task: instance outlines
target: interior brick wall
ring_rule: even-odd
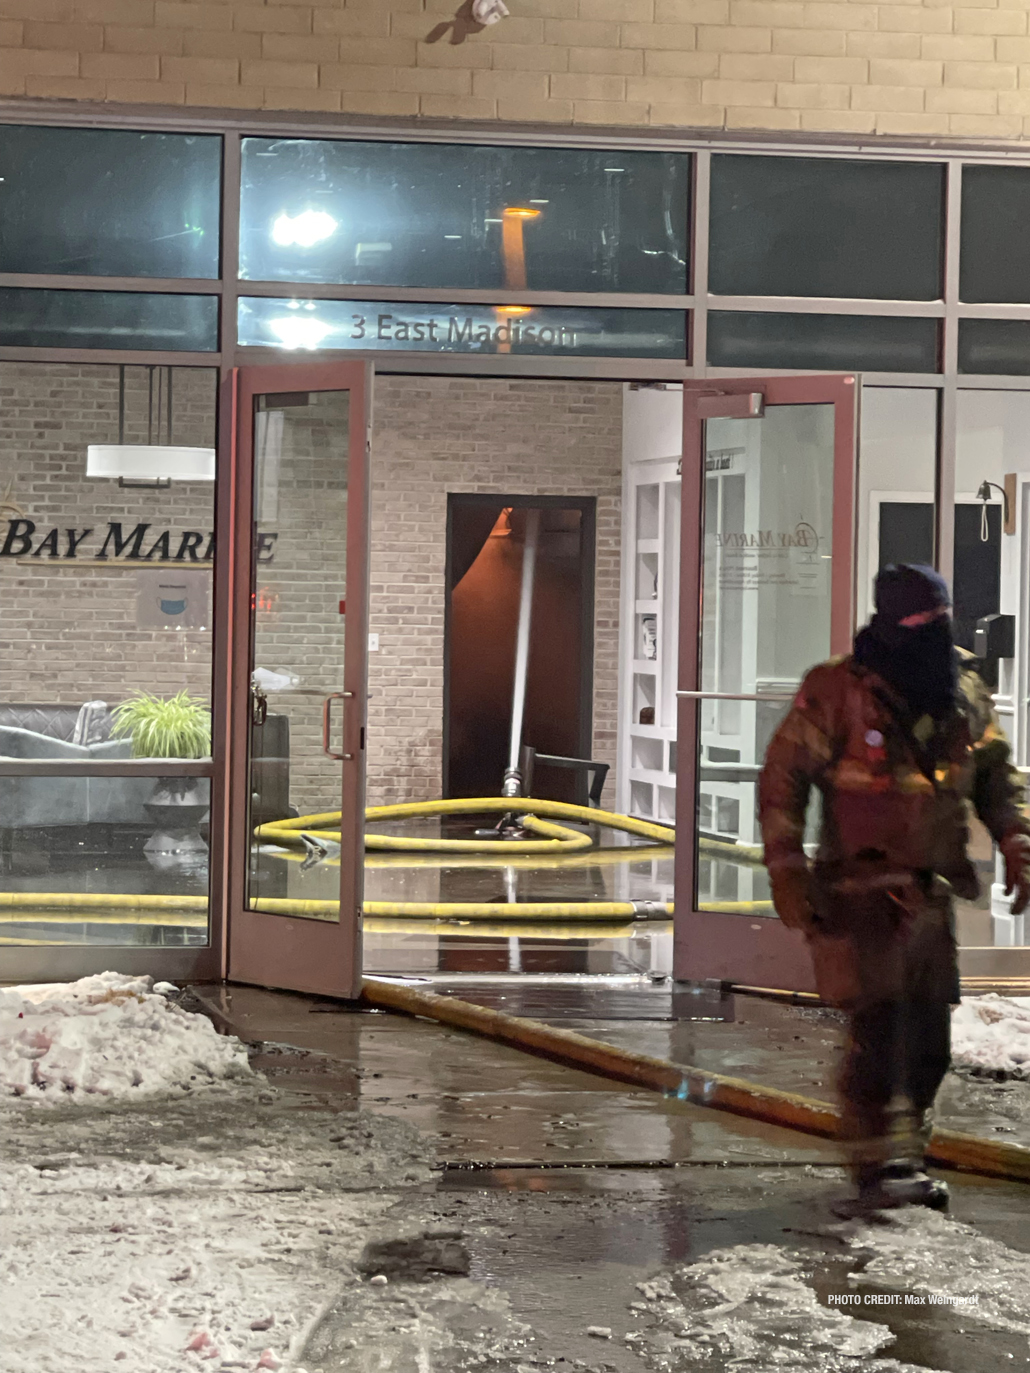
[[[139,578],[159,575],[161,563],[128,564],[112,558],[110,567],[91,565],[102,545],[108,521],[120,521],[125,535],[141,521],[152,524],[142,550],[147,552],[164,529],[210,532],[213,528],[213,483],[175,483],[167,489],[122,489],[114,479],[86,479],[86,448],[91,443],[110,444],[118,440],[118,367],[0,362],[0,534],[6,534],[8,520],[22,514],[36,525],[35,547],[52,526],[59,527],[62,553],[67,550],[67,528],[95,531],[76,549],[76,557],[0,558],[0,700],[77,704],[93,698],[119,702],[138,689],[169,695],[184,689],[207,698],[210,690],[211,632],[138,629],[136,609]],[[214,445],[215,370],[176,368],[173,439],[182,445]],[[146,369],[132,366],[126,371],[126,442],[147,442],[148,385]],[[179,541],[170,543],[173,558]]]
[[[370,631],[380,634],[380,649],[369,658],[368,794],[370,804],[439,796],[441,784],[447,493],[454,492],[597,497],[593,756],[613,764],[603,800],[613,799],[617,723],[622,434],[622,387],[620,383],[380,376],[376,378],[372,452],[372,533]]]
[[[370,655],[369,803],[436,797],[441,785],[447,493],[453,491],[598,497],[595,637],[594,756],[614,762],[616,733],[621,481],[622,387],[617,383],[386,377],[377,378],[374,411],[370,630],[380,635],[380,652]],[[136,621],[138,565],[94,566],[84,556],[100,543],[96,535],[81,545],[76,560],[0,558],[0,700],[76,704],[99,697],[115,704],[139,688],[166,695],[184,688],[205,697],[210,691],[211,632],[139,630]],[[0,508],[0,537],[20,512],[37,525],[34,543],[51,527],[86,529],[103,532],[109,520],[121,520],[125,532],[143,520],[159,531],[213,528],[213,486],[177,483],[161,491],[121,488],[115,481],[86,479],[86,446],[117,440],[118,368],[0,362],[0,499],[20,508]],[[280,597],[272,613],[258,612],[260,665],[296,672],[301,688],[318,693],[340,689],[343,491],[338,463],[340,415],[317,405],[293,412],[284,434],[279,507],[260,527],[278,531],[275,560],[263,570],[259,585]],[[321,752],[321,695],[270,697],[270,709],[291,717],[291,799],[304,813],[333,804],[337,772]],[[210,369],[175,369],[176,442],[211,445],[214,435],[214,374]],[[146,441],[146,373],[135,367],[127,371],[126,440]]]
[[[510,0],[511,17],[484,29],[470,20],[470,0],[4,0],[0,8],[0,95],[29,98],[591,125],[786,130],[837,133],[1022,139],[1030,130],[1030,34],[1026,0],[632,0]]]

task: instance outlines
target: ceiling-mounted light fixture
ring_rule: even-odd
[[[92,444],[87,447],[86,477],[117,479],[122,486],[167,487],[173,481],[213,481],[215,477],[215,448],[175,445],[173,441],[173,367],[148,366],[147,444],[125,444],[126,393],[125,388],[125,365],[119,365],[118,423],[118,444]]]
[[[277,318],[269,322],[271,329],[279,339],[283,347],[290,350],[315,350],[320,347],[324,338],[332,332],[332,326],[316,318],[295,315]]]
[[[503,0],[473,0],[472,11],[472,17],[478,23],[485,26],[494,24],[510,13]]]
[[[295,216],[283,212],[273,221],[271,232],[272,240],[279,246],[298,246],[304,248],[310,248],[332,236],[338,227],[338,221],[326,211],[307,209]]]

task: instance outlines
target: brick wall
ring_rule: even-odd
[[[381,650],[370,657],[369,802],[436,797],[441,789],[446,503],[448,491],[598,496],[595,645],[594,756],[614,760],[616,735],[622,385],[606,383],[382,377],[376,383],[374,429],[371,630],[380,634]],[[64,551],[67,527],[95,530],[74,560],[0,558],[0,700],[77,703],[97,697],[115,703],[140,688],[166,695],[184,688],[206,697],[210,690],[211,632],[139,629],[136,614],[139,577],[160,574],[129,565],[91,566],[109,520],[121,521],[125,534],[141,520],[153,524],[144,552],[162,529],[212,529],[212,486],[177,483],[165,490],[133,490],[85,477],[86,446],[116,440],[118,383],[116,367],[0,363],[0,492],[36,524],[33,546],[55,525]],[[291,716],[291,800],[304,812],[333,805],[339,770],[321,752],[321,694],[341,687],[343,522],[347,500],[337,459],[343,416],[336,396],[286,411],[276,507],[265,510],[260,528],[278,533],[274,561],[261,571],[256,650],[258,665],[295,672],[306,695],[271,697],[270,708]],[[205,445],[214,442],[214,376],[207,369],[175,369],[176,441]],[[126,440],[145,441],[146,385],[143,368],[128,371]],[[0,508],[0,536],[17,512]]]
[[[118,369],[110,366],[44,366],[4,361],[0,365],[0,498],[18,506],[37,528],[31,537],[35,549],[51,527],[58,527],[61,557],[0,558],[0,700],[75,703],[97,698],[117,702],[139,688],[166,695],[185,689],[207,697],[210,687],[210,630],[170,631],[137,628],[136,606],[141,577],[160,577],[161,563],[126,564],[109,556],[111,567],[92,565],[103,546],[108,521],[119,521],[126,536],[141,520],[153,526],[141,548],[145,555],[164,529],[210,532],[213,528],[213,483],[176,483],[162,491],[120,488],[116,481],[85,478],[87,444],[118,442]],[[177,369],[175,375],[175,442],[199,446],[214,445],[215,375],[213,369]],[[126,442],[146,442],[147,384],[145,368],[129,368],[126,389]],[[94,531],[77,546],[75,559],[67,559],[67,528]],[[1,508],[0,532],[18,511]],[[173,560],[179,546],[177,537],[169,544]]]
[[[597,496],[594,692],[594,758],[616,761],[621,490],[622,386],[618,383],[383,377],[376,379],[372,457],[371,631],[380,634],[380,652],[370,655],[369,755],[368,762],[370,804],[440,795],[443,694],[446,522],[448,492]],[[606,803],[614,797],[614,769],[605,792]]]
[[[1030,117],[1030,35],[1027,0],[706,0],[510,0],[511,17],[484,30],[469,21],[470,0],[4,0],[0,8],[0,95],[32,98],[594,125],[793,130],[851,134],[940,135],[1018,139],[1027,134]]]

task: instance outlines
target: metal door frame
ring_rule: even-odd
[[[848,652],[853,638],[855,606],[855,539],[859,378],[855,374],[738,378],[684,381],[684,427],[680,587],[676,829],[681,839],[675,850],[674,978],[692,981],[715,979],[739,984],[804,991],[816,989],[803,935],[784,927],[779,919],[695,910],[696,870],[695,842],[700,700],[700,638],[702,619],[705,453],[703,408],[711,414],[719,398],[762,393],[766,406],[831,403],[835,407],[831,590],[831,653]]]
[[[225,559],[226,599],[230,612],[227,671],[216,668],[218,718],[226,723],[223,766],[229,802],[217,852],[212,844],[212,863],[223,882],[225,921],[224,976],[234,981],[351,998],[360,992],[367,683],[370,509],[369,454],[373,368],[366,362],[293,362],[279,366],[238,368],[226,380],[222,400],[233,454],[231,487],[226,494],[232,520],[230,556]],[[346,628],[343,670],[344,708],[341,792],[341,837],[352,837],[341,846],[340,879],[341,908],[339,922],[285,916],[247,909],[250,694],[252,639],[251,604],[255,546],[252,537],[254,400],[263,393],[346,391],[350,393],[346,568]]]

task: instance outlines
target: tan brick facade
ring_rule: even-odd
[[[485,29],[469,21],[467,0],[73,0],[0,0],[0,96],[179,106],[591,125],[779,130],[804,132],[1019,139],[1030,133],[1030,33],[1027,0],[879,0],[510,0],[511,17]]]

